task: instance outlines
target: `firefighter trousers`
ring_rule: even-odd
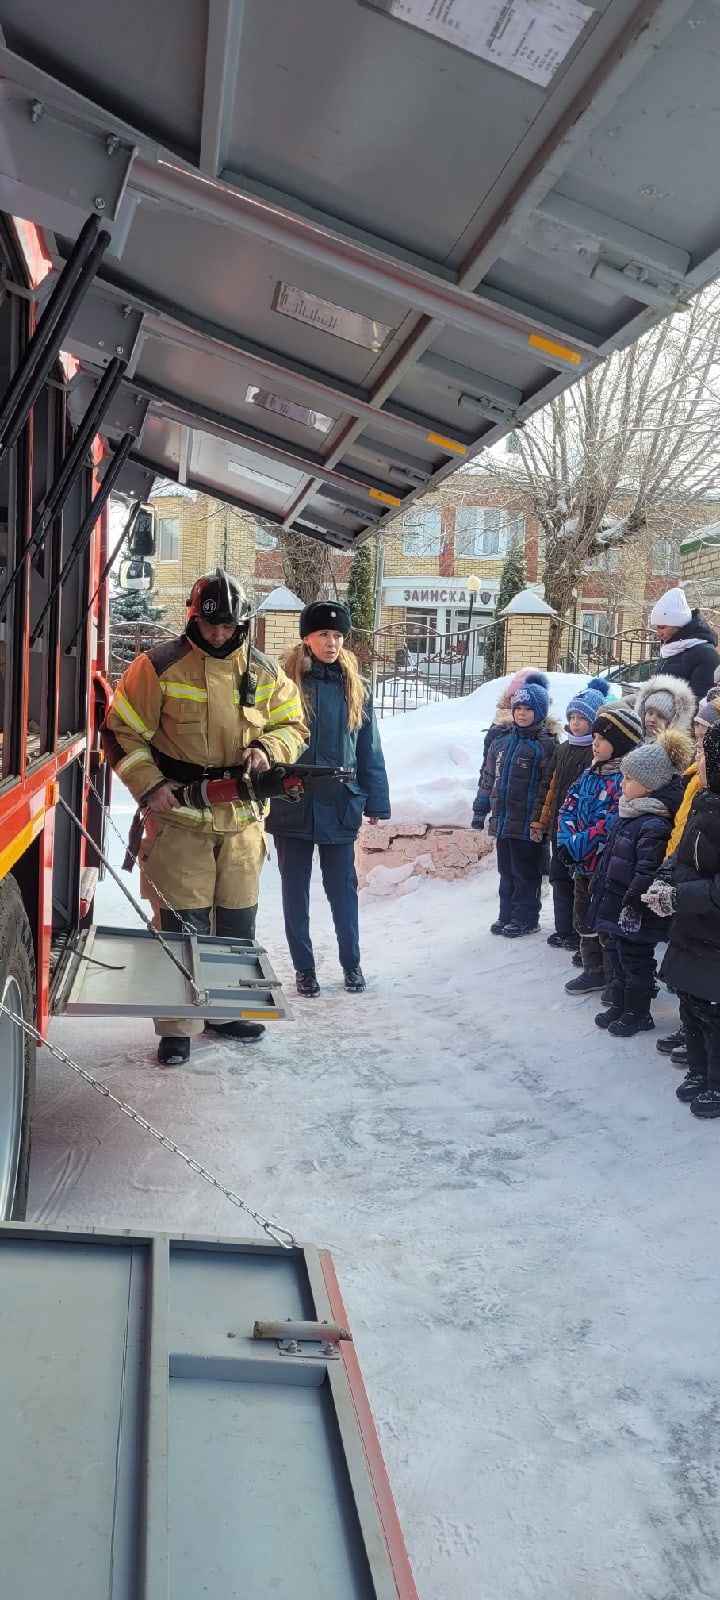
[[[205,828],[192,829],[151,819],[140,853],[141,893],[151,902],[158,922],[167,931],[178,931],[183,921],[198,931],[224,937],[254,938],[260,875],[267,853],[264,830],[260,823],[252,823],[238,833],[217,833]],[[162,1037],[196,1037],[204,1031],[204,1017],[176,1018],[155,1018],[155,1031]]]

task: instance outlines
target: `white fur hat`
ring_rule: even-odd
[[[691,620],[692,612],[683,589],[679,587],[674,587],[669,590],[657,601],[650,614],[650,623],[653,627],[662,626],[681,628]]]

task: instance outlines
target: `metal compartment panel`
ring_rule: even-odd
[[[332,1264],[313,1250],[235,1241],[38,1229],[10,1224],[0,1227],[0,1418],[0,1546],[3,1552],[3,1593],[27,1600],[46,1595],[54,1600],[228,1600],[249,1594],[292,1596],[292,1600],[417,1600],[383,1468],[377,1460],[373,1430],[362,1421],[368,1407],[350,1344],[334,1355],[282,1354],[278,1341],[252,1338],[255,1320],[337,1321]]]

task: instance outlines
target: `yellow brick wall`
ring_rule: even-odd
[[[546,616],[532,616],[520,614],[508,617],[505,623],[505,672],[515,672],[525,666],[536,665],[543,667],[547,665],[550,633],[550,618]]]
[[[186,616],[185,602],[196,577],[218,565],[223,565],[245,585],[252,598],[254,594],[255,547],[253,521],[248,515],[202,495],[193,500],[185,496],[160,495],[154,502],[158,526],[158,556],[155,567],[159,603],[167,608],[162,625],[184,629]],[[177,562],[160,561],[160,522],[166,517],[177,517],[179,524],[179,558]]]
[[[264,652],[272,658],[277,659],[298,642],[298,628],[299,612],[264,612],[265,629]]]
[[[471,575],[476,575],[481,578],[491,578],[499,580],[504,562],[503,558],[498,559],[456,558],[454,562],[454,576],[465,578]]]
[[[694,549],[681,552],[680,582],[686,593],[690,605],[699,607],[714,627],[720,632],[720,536],[716,542],[699,545]]]

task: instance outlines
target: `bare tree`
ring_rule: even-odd
[[[338,592],[328,549],[321,541],[295,532],[285,532],[272,527],[271,531],[276,536],[281,551],[284,577],[288,587],[306,604],[321,598],[338,598]]]
[[[510,492],[518,507],[537,517],[544,545],[544,596],[558,614],[551,642],[551,665],[557,662],[562,626],[587,562],[612,546],[621,545],[652,528],[654,535],[682,538],[693,525],[693,508],[718,481],[720,398],[720,291],[715,287],[557,397],[514,434],[512,451],[485,458],[489,484]]]

